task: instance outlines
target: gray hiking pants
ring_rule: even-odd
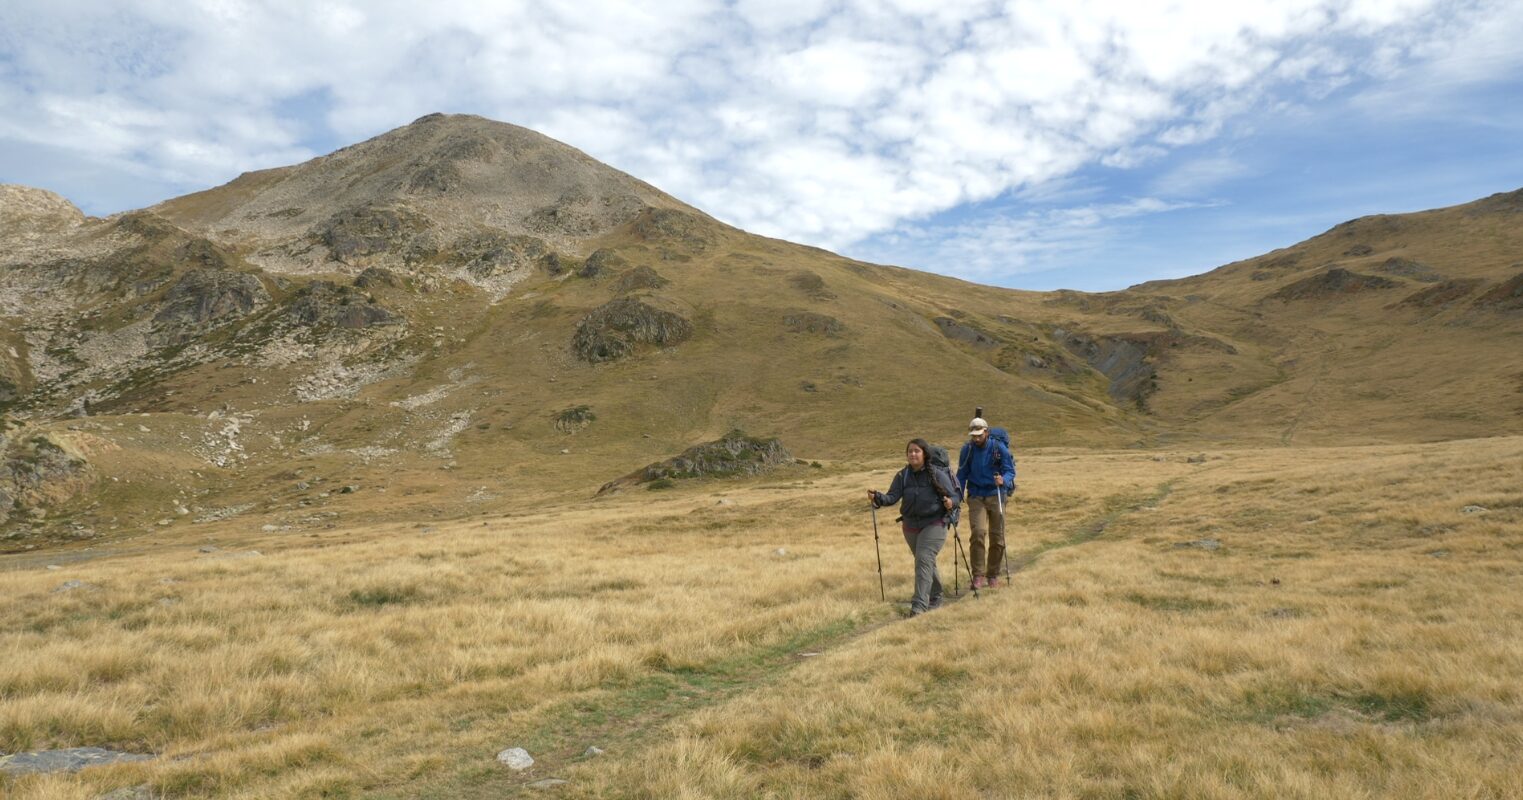
[[[937,568],[937,557],[945,542],[947,534],[945,525],[938,522],[913,532],[907,525],[903,530],[905,539],[915,559],[915,589],[911,604],[911,613],[921,613],[940,603],[942,598],[942,588]]]

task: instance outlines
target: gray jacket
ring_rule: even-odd
[[[942,521],[952,513],[942,504],[942,496],[933,484],[933,479],[941,488],[942,492],[953,500],[953,509],[960,503],[953,478],[945,469],[932,466],[925,467],[917,472],[906,466],[897,473],[888,492],[878,495],[877,502],[878,507],[891,506],[903,500],[900,510],[904,522],[912,528],[918,528]]]

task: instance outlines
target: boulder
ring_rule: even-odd
[[[693,446],[675,457],[651,464],[605,485],[599,490],[599,494],[615,491],[627,485],[685,479],[734,477],[761,474],[793,463],[792,457],[778,438],[766,439],[751,437],[741,430],[735,428],[718,440]]]
[[[685,318],[673,312],[661,310],[635,298],[619,298],[595,309],[579,322],[572,343],[573,350],[579,358],[590,363],[599,363],[617,360],[633,353],[638,345],[644,344],[665,346],[679,343],[690,337],[693,331],[692,324]]]

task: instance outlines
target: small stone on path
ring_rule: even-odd
[[[583,758],[589,758],[603,755],[606,751],[596,746],[590,746],[584,751]]]
[[[1490,509],[1477,505],[1467,505],[1461,509],[1461,513],[1468,514],[1487,513]]]
[[[516,747],[503,750],[497,754],[497,761],[513,770],[520,771],[532,767],[534,763],[532,756],[523,748]]]
[[[550,778],[537,781],[527,784],[528,787],[534,789],[548,789],[567,784],[567,780]]]

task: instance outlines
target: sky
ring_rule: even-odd
[[[1448,206],[1523,185],[1523,0],[1084,0],[1024,2],[937,0],[746,0],[415,2],[308,0],[303,2],[6,0],[0,11],[0,180],[57,191],[93,216],[115,213],[223,183],[245,171],[295,163],[395,128],[430,112],[472,113],[537,129],[744,229],[850,255],[1013,288],[1110,290],[1153,279],[1184,276],[1295,243],[1353,217]]]

